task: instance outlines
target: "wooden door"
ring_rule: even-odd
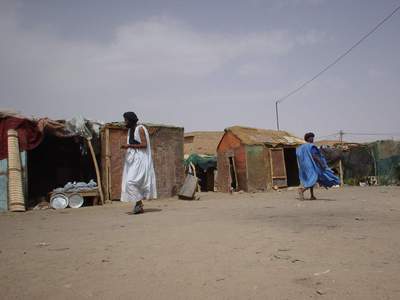
[[[286,169],[285,165],[284,152],[283,148],[270,148],[270,157],[272,181],[272,186],[285,187],[287,186],[287,176]]]

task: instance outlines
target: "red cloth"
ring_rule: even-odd
[[[13,129],[17,130],[19,138],[19,145],[21,151],[26,150],[31,150],[38,146],[41,142],[43,138],[43,130],[40,130],[37,123],[31,120],[17,117],[8,117],[0,119],[0,160],[4,159],[8,157],[8,130]]]

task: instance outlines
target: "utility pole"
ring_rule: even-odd
[[[340,182],[340,186],[343,187],[344,185],[344,176],[343,167],[342,158],[340,158],[339,162],[339,166]],[[343,150],[343,137],[344,133],[343,130],[340,130],[339,133],[339,137],[340,143],[342,147],[342,152]]]
[[[339,139],[340,143],[343,144],[343,137],[344,133],[343,130],[340,130],[339,133],[340,138]]]
[[[277,128],[278,132],[280,130],[279,121],[278,105],[279,101],[276,101],[275,103],[276,113],[276,118]]]

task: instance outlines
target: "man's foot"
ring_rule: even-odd
[[[140,214],[144,213],[144,206],[142,201],[138,201],[140,202],[137,202],[133,210],[133,213],[136,214]]]
[[[310,200],[316,200],[318,199],[314,196],[312,196],[311,195]]]
[[[299,199],[300,201],[304,201],[305,200],[304,197],[304,190],[301,188],[299,188],[298,191]]]

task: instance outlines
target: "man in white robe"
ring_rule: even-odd
[[[138,124],[138,119],[135,113],[131,112],[124,113],[124,118],[128,131],[127,144],[122,146],[122,148],[127,149],[122,177],[121,197],[121,201],[134,203],[133,213],[138,214],[144,212],[142,200],[154,199],[157,198],[156,183],[149,134],[145,126]]]

